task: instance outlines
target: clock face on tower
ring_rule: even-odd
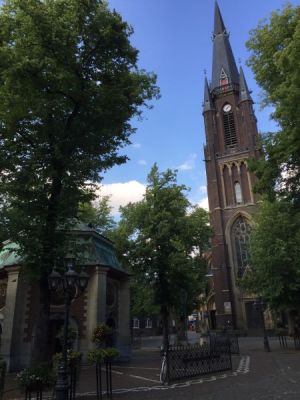
[[[226,112],[232,111],[231,110],[231,105],[229,104],[225,104],[223,107],[223,111]]]

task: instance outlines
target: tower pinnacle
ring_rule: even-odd
[[[205,76],[204,93],[204,99],[203,108],[203,112],[210,111],[214,109],[213,102],[212,102],[210,90],[208,82],[206,77]]]
[[[239,97],[239,102],[246,101],[253,101],[250,94],[246,80],[244,74],[242,67],[240,67],[240,77],[239,88],[240,92]]]

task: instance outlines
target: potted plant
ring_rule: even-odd
[[[111,337],[113,333],[113,332],[112,328],[105,324],[100,324],[94,329],[92,337],[92,342],[96,344],[98,348],[100,348],[106,346],[108,342],[111,342]]]
[[[16,378],[21,389],[25,390],[26,393],[31,392],[41,392],[47,388],[52,386],[54,382],[54,377],[48,364],[43,363],[23,370],[17,374]]]
[[[102,362],[104,362],[106,367],[106,391],[111,399],[112,393],[112,380],[111,361],[119,355],[119,351],[114,348],[98,348],[88,353],[88,360],[96,366],[96,387],[97,399],[102,398],[102,385],[101,370]]]
[[[88,360],[92,363],[99,364],[102,362],[111,362],[119,355],[119,351],[115,348],[99,348],[94,350],[93,350],[88,353]]]

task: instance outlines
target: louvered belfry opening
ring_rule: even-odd
[[[232,112],[228,112],[230,113],[224,113],[223,116],[224,129],[225,139],[225,145],[228,147],[232,147],[236,146],[237,142],[237,138],[235,126],[234,116]]]

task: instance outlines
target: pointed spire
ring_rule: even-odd
[[[203,112],[209,111],[214,109],[214,108],[212,100],[209,86],[207,78],[205,76],[204,91],[204,99],[203,108]]]
[[[239,103],[243,101],[249,101],[253,102],[253,101],[250,94],[244,74],[242,67],[240,67],[240,71],[239,90],[240,90],[239,97]]]
[[[226,30],[221,13],[218,4],[216,0],[215,2],[215,6],[214,23],[214,35],[222,34],[222,33],[226,32]]]
[[[227,31],[217,2],[215,4],[214,31],[213,36],[214,47],[213,48],[213,58],[212,81],[211,90],[223,85],[238,84],[239,82],[239,75],[229,40],[229,35]]]

